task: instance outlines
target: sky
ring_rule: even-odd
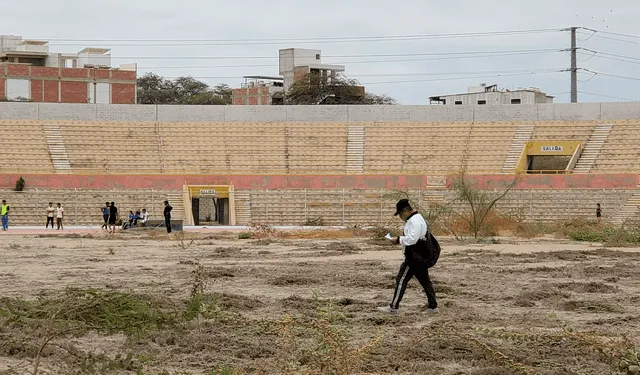
[[[570,53],[564,50],[570,47],[570,33],[560,30],[573,26],[587,28],[578,30],[579,102],[640,101],[640,0],[538,0],[534,1],[478,0],[404,0],[396,2],[379,0],[327,0],[320,2],[301,0],[246,0],[242,1],[194,0],[173,1],[161,0],[48,1],[26,0],[18,1],[0,0],[0,34],[20,35],[27,39],[50,40],[51,52],[77,52],[86,47],[106,47],[112,50],[112,65],[138,62],[138,73],[153,72],[166,77],[191,76],[213,85],[221,82],[238,88],[245,75],[278,75],[278,49],[292,47],[322,49],[322,63],[345,64],[346,75],[361,82],[369,92],[390,95],[403,104],[428,104],[430,96],[467,92],[468,87],[482,83],[495,84],[502,88],[536,87],[556,97],[555,102],[570,102]]]

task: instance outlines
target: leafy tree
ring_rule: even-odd
[[[315,73],[310,73],[294,82],[284,95],[284,103],[294,105],[342,104],[398,104],[394,99],[386,95],[379,95],[368,93],[364,93],[364,89],[357,80],[349,78],[343,75],[338,75],[332,78],[325,77]]]
[[[212,88],[207,84],[192,77],[180,77],[173,80],[169,80],[153,73],[147,73],[138,79],[138,104],[174,104],[197,105],[220,105],[231,104],[231,89],[225,84],[220,84]]]

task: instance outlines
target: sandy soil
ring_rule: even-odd
[[[196,266],[205,271],[204,293],[217,295],[221,309],[244,319],[242,325],[233,320],[221,320],[175,332],[160,332],[146,338],[133,338],[120,334],[107,335],[93,332],[55,338],[43,357],[39,373],[80,373],[78,354],[110,357],[134,352],[145,374],[203,374],[225,365],[252,370],[283,355],[275,332],[257,329],[261,322],[278,322],[286,313],[304,320],[313,319],[317,311],[313,295],[332,301],[345,318],[340,324],[350,330],[352,345],[363,344],[379,334],[382,342],[366,357],[361,373],[445,374],[500,374],[523,373],[519,366],[541,374],[618,374],[617,357],[598,354],[597,346],[586,337],[574,336],[569,332],[582,332],[615,339],[627,334],[637,345],[640,338],[640,248],[606,249],[599,244],[587,244],[549,238],[526,240],[503,238],[492,244],[463,244],[443,239],[443,255],[431,272],[442,310],[436,315],[428,315],[421,310],[426,301],[416,280],[411,281],[398,317],[379,315],[374,309],[389,302],[402,251],[369,238],[343,239],[281,239],[239,240],[236,233],[192,234],[182,241],[158,233],[153,235],[125,234],[107,237],[97,232],[92,235],[46,236],[3,235],[0,253],[0,297],[27,299],[55,295],[70,287],[121,291],[175,301],[186,301],[191,294]],[[28,337],[26,328],[0,328],[0,374],[27,374],[33,369],[32,350],[8,350],[9,341],[40,342],[41,337],[15,338],[22,332]],[[114,368],[95,373],[136,374],[124,368]],[[68,355],[72,346],[76,354]]]

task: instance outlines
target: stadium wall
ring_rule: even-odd
[[[431,122],[474,121],[572,121],[634,119],[640,118],[640,102],[621,103],[544,104],[476,107],[434,106],[379,106],[359,105],[337,106],[204,106],[138,105],[74,104],[44,103],[0,103],[0,119],[9,120],[127,121],[136,122],[335,122],[408,122],[427,121]]]
[[[254,175],[213,176],[195,175],[79,175],[5,174],[0,176],[0,188],[12,188],[21,176],[25,179],[27,188],[54,189],[154,189],[181,190],[184,184],[197,185],[233,185],[236,190],[268,189],[311,189],[316,190],[339,189],[428,189],[429,176],[409,176],[391,175],[377,176],[279,175],[262,176]],[[524,175],[519,177],[515,188],[527,190],[537,189],[635,189],[639,182],[639,174],[608,174],[606,175]],[[514,175],[470,175],[466,177],[475,182],[479,189],[497,189],[514,181]],[[445,187],[450,188],[453,184],[454,176],[448,176]]]

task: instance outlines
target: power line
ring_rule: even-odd
[[[633,99],[631,99],[620,97],[607,95],[594,93],[582,91],[580,91],[578,92],[584,94],[589,95],[603,97],[607,98],[624,100],[627,101],[633,101]]]
[[[596,75],[612,77],[623,79],[633,80],[640,81],[640,78],[638,77],[625,76],[614,74],[599,72],[583,68],[579,68],[581,70],[592,73]]]
[[[598,55],[599,54],[593,53],[595,54],[591,54],[590,57],[595,57],[599,58],[604,59],[615,61],[625,62],[633,64],[640,64],[640,61],[635,61],[627,60],[616,58]],[[584,53],[580,53],[585,55],[587,55]],[[591,59],[589,59],[585,61],[589,61]]]
[[[495,55],[524,54],[538,53],[559,52],[563,50],[553,49],[535,49],[513,50],[491,51],[450,52],[432,53],[406,53],[384,54],[365,54],[343,55],[327,55],[322,57],[329,58],[346,58],[369,57],[401,57],[424,56],[464,56],[484,54]],[[147,59],[170,60],[211,60],[240,59],[279,59],[279,56],[123,56],[116,59]]]
[[[581,32],[578,33],[581,35],[590,35],[590,37],[594,37],[602,39],[610,40],[627,43],[631,44],[640,45],[640,42],[639,42],[617,38],[602,35],[594,34],[589,34]]]
[[[350,74],[349,77],[399,77],[422,76],[438,76],[461,75],[465,75],[469,74],[473,75],[482,74],[502,74],[523,73],[527,74],[536,73],[543,73],[560,72],[561,68],[551,68],[547,69],[522,70],[505,70],[507,71],[500,70],[488,71],[454,72],[439,72],[417,73],[402,73],[380,74]],[[188,76],[195,79],[229,79],[244,78],[239,76]],[[181,76],[164,76],[165,79],[172,79],[181,78]]]
[[[170,44],[166,46],[186,45],[202,45],[204,44],[189,44],[192,43],[205,43],[204,45],[214,45],[217,43],[224,43],[223,45],[269,44],[274,43],[299,42],[326,42],[330,43],[341,42],[359,42],[389,40],[391,41],[417,39],[415,40],[434,39],[469,38],[474,37],[509,36],[515,35],[547,33],[562,31],[558,28],[549,28],[547,29],[534,29],[480,32],[452,33],[428,34],[416,34],[373,36],[322,37],[298,38],[261,38],[239,39],[86,39],[64,38],[52,38],[46,39],[55,44],[63,44],[60,42],[72,42],[95,43],[99,42],[120,43],[130,43],[121,45],[126,46],[141,46],[138,44],[130,44],[133,43],[145,43],[141,45],[145,46],[155,43],[181,43],[179,44]],[[157,44],[153,46],[163,46],[165,45]]]
[[[363,85],[387,84],[410,83],[435,82],[440,81],[452,81],[457,80],[494,78],[503,77],[519,76],[530,75],[536,75],[556,73],[562,72],[562,70],[553,70],[555,71],[539,72],[518,73],[510,74],[500,74],[485,76],[463,77],[437,78],[439,79],[414,80],[400,81],[372,82],[361,83]]]
[[[613,35],[617,36],[621,36],[631,38],[640,39],[640,37],[639,35],[635,35],[620,33],[613,32],[601,30],[592,29],[583,27],[580,27],[583,29],[598,33],[605,34]]]
[[[534,55],[552,53],[565,52],[562,50],[553,50],[549,50],[544,52],[527,52],[505,53],[500,53],[498,54],[492,53],[480,55],[457,56],[426,58],[402,59],[380,60],[343,61],[333,64],[362,64],[385,63],[407,62],[418,61],[437,61],[448,60],[487,58],[513,56]],[[198,69],[221,68],[258,67],[278,67],[278,64],[251,64],[247,65],[216,65],[194,66],[139,66],[138,69]]]

